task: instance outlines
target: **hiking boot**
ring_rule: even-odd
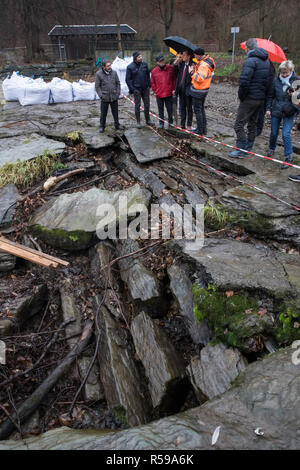
[[[227,154],[231,157],[244,157],[246,154],[247,153],[242,150],[247,148],[247,141],[241,142],[242,141],[237,141],[236,143],[236,147],[237,147],[241,150],[235,150]]]
[[[143,128],[142,127],[141,123],[139,122],[138,121],[136,127],[139,129]]]
[[[254,143],[254,140],[252,141],[247,140],[245,149],[248,151],[251,151],[253,147]]]
[[[163,129],[164,127],[164,123],[161,121],[159,121],[159,127],[158,125],[159,129]]]
[[[291,175],[287,178],[290,180],[294,182],[299,182],[300,184],[300,174],[298,175]]]
[[[100,127],[99,132],[102,133],[104,132],[104,127]]]
[[[147,123],[146,124],[149,126],[153,126],[156,124],[150,120],[149,120],[145,122]]]
[[[292,163],[292,155],[288,155],[285,159],[284,161],[287,163]],[[289,167],[289,165],[282,164],[281,167],[281,169],[285,169]]]
[[[268,158],[269,157],[273,157],[275,151],[273,149],[269,149],[267,153]]]
[[[125,127],[119,124],[120,125],[115,126],[115,129],[118,130],[125,130]]]

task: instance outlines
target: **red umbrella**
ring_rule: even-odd
[[[266,39],[256,38],[257,42],[257,47],[259,47],[264,49],[268,52],[269,58],[272,62],[280,63],[283,61],[287,60],[282,48],[273,42]],[[244,50],[246,49],[246,42],[240,43],[240,47]]]

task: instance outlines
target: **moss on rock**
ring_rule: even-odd
[[[37,225],[33,225],[30,229],[34,235],[41,239],[52,246],[63,249],[72,250],[80,250],[89,247],[94,236],[94,233],[88,232],[81,230],[71,231],[67,231],[59,228],[53,229],[47,229],[43,226]]]

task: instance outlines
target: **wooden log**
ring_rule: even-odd
[[[65,261],[47,254],[41,252],[27,247],[23,245],[13,242],[5,238],[0,236],[0,250],[6,252],[15,256],[20,257],[34,263],[41,265],[45,267],[51,267],[51,266],[56,268],[60,265],[67,266],[70,264]]]

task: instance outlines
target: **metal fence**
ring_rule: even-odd
[[[125,39],[127,40],[122,40],[122,48],[125,50],[152,50],[152,41],[150,40],[131,40]],[[98,39],[96,42],[96,50],[118,50],[119,48],[119,44],[118,40],[106,39]]]
[[[58,44],[41,44],[41,51],[45,58],[48,60],[53,63],[58,62],[65,62],[67,61],[67,57],[65,45],[60,43]]]

